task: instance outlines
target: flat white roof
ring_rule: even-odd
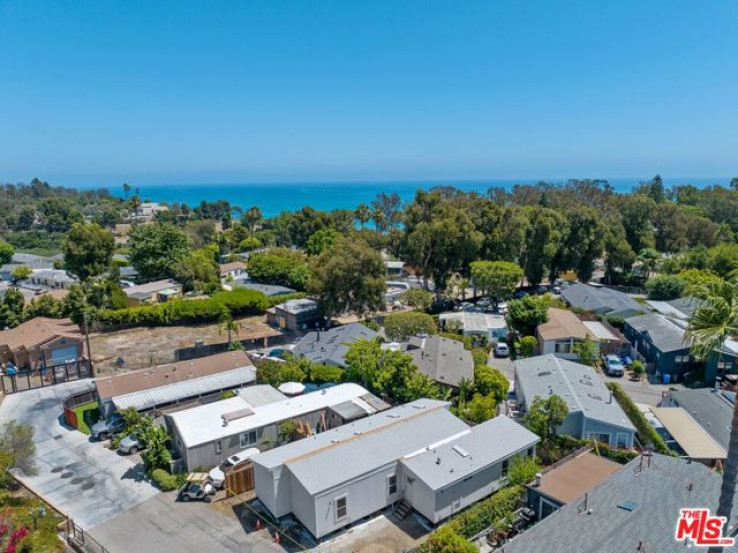
[[[363,408],[370,415],[378,411],[360,397],[370,394],[366,389],[354,383],[345,383],[336,386],[260,406],[252,406],[239,396],[177,412],[169,415],[186,447],[193,447],[220,439],[263,427],[277,422],[320,410],[329,406],[351,401]],[[223,416],[235,411],[251,410],[252,414],[231,420],[225,427]]]

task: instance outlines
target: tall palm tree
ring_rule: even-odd
[[[371,210],[367,204],[362,203],[355,209],[355,217],[359,222],[361,226],[361,230],[363,231],[367,222],[372,218],[372,214]]]
[[[698,305],[688,324],[686,336],[691,342],[691,352],[697,358],[703,360],[718,357],[718,362],[722,356],[722,350],[725,339],[738,335],[738,272],[734,271],[724,280],[712,281],[689,288],[688,293],[697,299]],[[731,426],[731,432],[726,463],[724,469],[721,490],[716,516],[724,517],[730,522],[731,515],[738,477],[738,401],[735,401]],[[708,552],[715,553],[722,551],[721,547],[712,548]]]

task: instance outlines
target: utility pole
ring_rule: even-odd
[[[84,331],[88,356],[88,360],[90,365],[91,375],[93,378],[96,376],[91,353],[89,336],[88,313],[86,309],[83,311]]]

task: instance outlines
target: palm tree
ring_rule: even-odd
[[[699,302],[687,326],[686,338],[691,341],[691,353],[698,359],[705,360],[717,356],[721,360],[724,341],[728,338],[738,335],[738,272],[734,271],[723,280],[709,282],[689,288],[687,292]],[[729,445],[723,475],[720,497],[716,515],[730,521],[738,476],[738,400],[734,406]],[[709,552],[720,552],[722,548],[710,548]]]
[[[232,314],[228,311],[224,310],[220,316],[219,321],[220,328],[219,333],[222,333],[223,331],[227,332],[229,347],[232,343],[232,334],[234,333],[238,335],[240,326],[233,318]]]
[[[124,183],[122,186],[124,193],[125,201],[128,201],[128,197],[131,190],[131,186],[128,183]]]
[[[359,222],[361,226],[361,230],[363,231],[367,222],[372,218],[372,214],[371,210],[367,204],[363,203],[356,207],[355,213],[355,217]]]
[[[141,201],[139,195],[135,195],[131,197],[130,202],[131,206],[134,210],[134,219],[137,220],[138,218],[138,210],[141,205]]]

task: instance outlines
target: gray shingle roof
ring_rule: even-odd
[[[234,284],[240,287],[261,292],[270,297],[291,294],[295,292],[295,290],[284,286],[257,283],[246,280],[237,280]]]
[[[603,287],[596,287],[585,284],[580,283],[567,287],[562,290],[562,296],[568,304],[574,307],[602,314],[616,315],[625,317],[640,313],[645,310],[643,306],[622,292]]]
[[[625,320],[626,323],[641,334],[647,334],[654,346],[662,352],[670,352],[684,350],[689,348],[689,343],[685,341],[685,322],[669,318],[657,313],[648,314],[629,318]]]
[[[672,400],[686,411],[714,438],[727,450],[730,438],[730,428],[733,409],[733,404],[722,391],[717,391],[713,389],[705,388],[701,389],[683,389],[670,392]]]
[[[583,498],[570,503],[503,546],[505,553],[632,553],[637,551],[665,553],[680,553],[688,551],[687,545],[673,539],[680,508],[696,506],[710,508],[713,512],[717,506],[721,481],[720,476],[704,465],[683,459],[654,454],[649,467],[646,459],[636,458],[606,480],[589,491],[585,510]],[[619,506],[625,501],[634,502],[635,508],[628,510]],[[736,519],[735,508],[731,523]]]
[[[471,353],[465,349],[462,342],[434,335],[426,338],[411,338],[407,345],[406,353],[411,356],[419,371],[437,382],[451,386],[457,387],[462,379],[474,380],[474,365]]]
[[[297,358],[306,357],[313,363],[345,367],[345,356],[351,344],[361,340],[374,340],[377,336],[376,332],[360,323],[351,323],[346,325],[335,327],[326,331],[309,332],[294,346],[293,353]]]
[[[403,460],[403,464],[415,474],[433,490],[438,490],[503,459],[525,450],[539,442],[540,438],[521,425],[504,416],[500,416],[472,428],[470,432],[434,449]]]
[[[616,401],[611,399],[609,390],[591,367],[559,358],[551,354],[519,360],[515,362],[516,383],[519,387],[516,391],[522,395],[529,406],[537,396],[545,399],[554,394],[558,395],[567,403],[570,413],[582,412],[586,418],[629,429],[636,430]]]

